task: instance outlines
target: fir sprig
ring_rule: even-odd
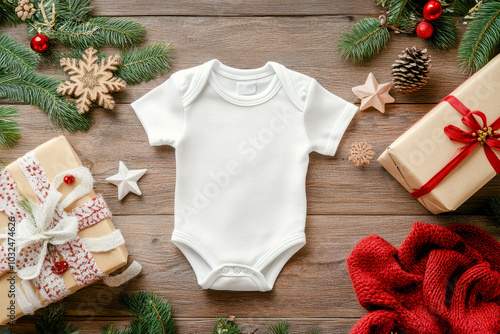
[[[28,71],[31,71],[38,66],[38,58],[35,52],[26,46],[20,43],[10,36],[1,33],[0,38],[0,69],[4,72],[13,72],[17,74],[22,74]]]
[[[276,325],[269,325],[267,330],[267,334],[291,334],[289,330],[289,324],[283,320]]]
[[[216,324],[212,333],[213,334],[239,334],[243,333],[241,331],[235,324],[232,320],[227,319],[223,317],[220,317],[216,319]]]
[[[417,7],[415,3],[411,0],[399,0],[397,1],[391,1],[391,5],[388,11],[388,19],[389,23],[396,27],[400,28],[398,29],[408,30],[412,29],[415,25],[417,20],[414,13]]]
[[[434,28],[434,32],[431,37],[427,40],[435,49],[440,50],[447,50],[453,47],[457,44],[457,39],[458,31],[454,20],[451,16],[443,15],[440,17],[432,21],[432,24]]]
[[[140,44],[145,41],[146,34],[146,30],[139,22],[125,18],[101,17],[93,17],[88,22],[89,26],[93,28],[97,28],[96,36],[103,39],[104,43],[115,47],[124,48]]]
[[[0,99],[7,99],[14,102],[26,103],[40,107],[44,111],[55,124],[72,132],[81,131],[87,131],[92,123],[88,116],[79,114],[76,108],[75,103],[59,94],[56,90],[61,81],[60,79],[56,78],[33,71],[26,75],[4,83],[0,83]]]
[[[117,329],[113,326],[108,327],[101,332],[104,334],[134,334],[147,333],[170,334],[176,333],[171,307],[167,300],[160,298],[154,293],[140,291],[136,293],[121,293],[119,297],[120,302],[127,310],[131,312],[134,319],[126,329],[122,330]]]
[[[40,319],[36,321],[35,327],[38,334],[77,334],[78,332],[74,330],[70,324],[66,321],[67,313],[65,307],[59,304],[51,304],[45,308]]]
[[[22,22],[15,12],[15,5],[10,3],[6,1],[2,1],[1,3],[0,1],[0,25],[4,24],[15,25]]]
[[[126,81],[128,85],[134,85],[152,80],[158,76],[165,74],[169,70],[171,65],[170,56],[171,49],[170,44],[160,43],[155,43],[139,49],[135,48],[121,53],[122,60],[122,64],[117,72],[114,75]]]
[[[482,4],[474,14],[474,19],[470,22],[459,46],[458,51],[458,59],[462,67],[466,69],[471,73],[475,72],[484,66],[491,58],[495,53],[500,45],[500,1],[490,1]]]
[[[342,34],[339,41],[339,51],[342,59],[350,59],[355,62],[360,62],[371,58],[383,48],[385,47],[390,38],[389,31],[387,27],[381,25],[376,18],[367,18],[361,20],[353,26],[351,32]]]
[[[65,8],[62,12],[66,20],[84,21],[89,18],[90,13],[93,8],[90,4],[92,0],[66,0],[65,4]]]
[[[464,16],[468,14],[471,8],[473,8],[476,4],[476,0],[455,0],[450,4],[450,8],[452,8],[452,12],[456,15]]]
[[[5,148],[9,148],[13,146],[17,140],[21,139],[20,128],[18,123],[14,119],[18,117],[18,113],[16,109],[12,107],[6,106],[0,106],[0,146]]]

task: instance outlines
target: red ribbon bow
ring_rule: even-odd
[[[500,150],[500,133],[496,133],[500,126],[500,117],[488,126],[486,117],[484,113],[480,111],[472,111],[468,108],[454,96],[450,95],[442,100],[447,102],[454,108],[463,115],[462,122],[472,130],[467,132],[453,125],[447,125],[444,129],[445,134],[452,140],[466,144],[458,150],[456,156],[426,183],[418,189],[411,193],[414,198],[418,198],[429,193],[479,145],[482,145],[486,156],[491,165],[494,169],[496,174],[500,174],[500,160],[491,149]],[[482,122],[482,126],[475,117],[476,115]]]

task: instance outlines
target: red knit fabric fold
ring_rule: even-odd
[[[496,334],[500,333],[500,244],[492,237],[480,229],[470,225],[462,224],[445,227],[415,222],[410,233],[398,250],[380,237],[373,235],[360,241],[347,259],[348,268],[359,302],[369,313],[356,324],[350,334],[387,334],[396,329],[398,333],[417,334]]]

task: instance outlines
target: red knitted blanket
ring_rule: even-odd
[[[443,227],[415,222],[410,233],[398,249],[394,247],[378,236],[370,236],[360,241],[347,259],[348,268],[359,302],[369,312],[355,326],[350,334],[388,334],[392,331],[410,334],[500,334],[500,244],[492,237],[477,227],[463,224]]]

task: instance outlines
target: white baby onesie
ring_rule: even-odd
[[[334,155],[340,140],[358,107],[325,90],[315,79],[288,69],[278,63],[270,62],[258,69],[238,69],[229,67],[215,59],[199,66],[176,72],[166,81],[133,103],[132,107],[146,130],[150,145],[170,145],[176,149],[175,225],[171,241],[180,249],[192,266],[200,286],[206,289],[246,291],[270,291],[282,267],[305,243],[306,197],[305,182],[310,152],[315,151],[327,155]]]

